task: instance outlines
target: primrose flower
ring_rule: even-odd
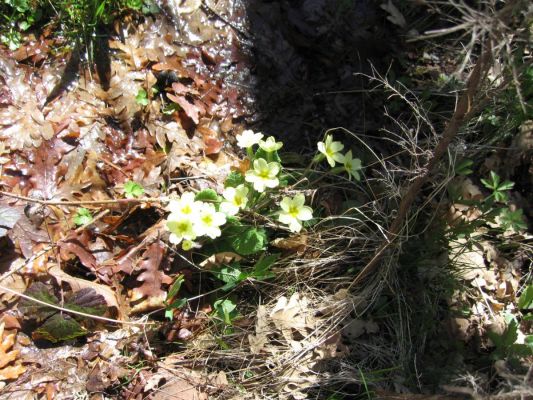
[[[249,189],[241,184],[235,188],[233,187],[229,187],[224,190],[223,195],[225,201],[221,202],[220,209],[221,211],[228,215],[236,215],[240,209],[242,209],[246,207],[248,200],[248,195]]]
[[[220,226],[226,223],[226,215],[221,212],[217,212],[214,205],[209,203],[203,203],[201,208],[194,222],[194,229],[197,235],[201,236],[205,235],[213,239],[220,236],[221,234]]]
[[[266,141],[260,140],[259,143],[259,147],[266,152],[273,152],[278,150],[283,146],[283,142],[276,142],[275,137],[271,136],[266,139]]]
[[[253,169],[246,172],[245,180],[253,184],[254,189],[259,192],[263,192],[266,188],[264,187],[273,188],[279,185],[279,181],[277,177],[280,170],[280,164],[276,162],[267,163],[267,161],[261,158],[254,160],[253,165]]]
[[[195,194],[191,192],[185,192],[179,199],[170,201],[166,208],[173,214],[187,216],[191,219],[195,213],[198,209],[201,203],[196,201],[195,200]]]
[[[288,197],[284,197],[280,203],[281,209],[279,219],[281,223],[289,225],[289,229],[293,232],[299,232],[302,227],[301,221],[306,221],[312,219],[312,208],[304,205],[305,203],[305,196],[302,194],[298,194],[292,198]]]
[[[333,141],[332,135],[327,135],[325,141],[326,142],[318,142],[317,145],[319,151],[324,154],[330,166],[333,167],[335,166],[335,162],[343,163],[345,157],[339,152],[345,147],[342,143],[337,141]]]
[[[194,241],[190,240],[184,240],[182,243],[182,248],[184,251],[188,251],[195,247],[199,247]]]
[[[261,133],[255,133],[251,130],[244,130],[241,134],[236,136],[237,141],[237,145],[242,148],[250,148],[254,145],[259,143],[259,141],[263,138],[263,134]]]
[[[344,159],[344,167],[349,175],[350,180],[352,176],[358,181],[360,180],[360,175],[358,171],[361,170],[361,163],[360,159],[355,158],[355,160],[352,156],[352,151],[350,150],[345,154]]]
[[[179,244],[182,240],[191,241],[195,239],[196,235],[193,223],[191,219],[185,216],[177,214],[170,214],[167,220],[166,224],[167,228],[171,233],[169,239],[170,242],[174,244]]]

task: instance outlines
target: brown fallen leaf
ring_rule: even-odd
[[[26,369],[18,359],[20,353],[19,350],[11,350],[15,342],[16,333],[9,333],[5,332],[5,325],[3,321],[0,325],[0,383],[4,381],[18,378]]]
[[[161,241],[157,241],[149,246],[143,254],[142,258],[137,264],[137,269],[142,271],[137,277],[137,281],[141,282],[140,286],[133,289],[131,293],[131,301],[137,301],[143,299],[149,302],[149,308],[158,307],[162,305],[162,301],[166,298],[166,292],[160,287],[164,284],[172,284],[172,279],[159,269],[162,263],[166,248]],[[132,311],[137,312],[144,308],[136,307]],[[156,300],[154,304],[154,299]]]
[[[110,287],[75,277],[71,276],[63,271],[56,263],[47,272],[53,277],[54,277],[59,285],[63,282],[67,283],[71,288],[73,292],[76,292],[86,288],[91,288],[95,290],[97,294],[101,295],[105,300],[107,305],[116,309],[118,313],[117,318],[122,319],[126,313],[123,307],[120,306],[116,294]]]
[[[81,263],[92,272],[98,274],[97,260],[88,249],[89,247],[90,233],[85,230],[80,232],[73,231],[64,239],[58,242],[61,258],[66,261],[71,259],[71,254],[77,256]]]
[[[203,110],[195,103],[197,102],[192,103],[185,97],[181,95],[177,96],[167,92],[167,97],[172,101],[180,106],[186,114],[195,124],[199,124],[200,113],[205,114],[205,109]]]

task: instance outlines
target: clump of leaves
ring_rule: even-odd
[[[223,282],[222,291],[229,291],[248,280],[265,280],[275,276],[269,269],[278,260],[279,254],[269,254],[269,236],[277,228],[295,233],[309,227],[313,218],[313,209],[307,205],[304,193],[297,193],[292,196],[285,196],[284,189],[288,184],[288,177],[284,174],[281,156],[277,153],[284,145],[271,136],[263,140],[263,134],[248,129],[236,136],[238,146],[245,151],[246,157],[243,170],[230,173],[225,182],[225,188],[220,195],[212,189],[206,189],[194,195],[191,191],[169,201],[167,208],[170,213],[167,218],[166,227],[170,232],[169,241],[176,245],[181,244],[184,251],[188,251],[194,248],[202,248],[203,256],[209,257],[218,253],[228,252],[246,258],[242,263],[237,261],[220,265],[212,270],[213,275]],[[344,175],[356,181],[360,180],[361,161],[353,157],[351,149],[343,155],[339,152],[345,147],[342,143],[334,141],[331,135],[327,135],[324,143],[318,142],[318,154],[310,164],[326,160],[332,168],[331,173]],[[228,299],[219,299],[214,304],[215,314],[228,326],[237,315],[236,304]],[[174,309],[185,305],[181,299],[175,304],[171,303],[172,295],[167,301],[167,316],[171,316]],[[278,222],[267,225],[263,221]],[[343,166],[334,168],[336,162]],[[263,218],[249,218],[255,215]]]
[[[51,288],[41,282],[35,282],[23,293],[30,298],[24,298],[18,303],[18,308],[26,318],[36,320],[40,325],[32,334],[33,339],[44,339],[54,343],[76,338],[81,336],[85,336],[88,332],[80,323],[87,322],[87,318],[78,314],[69,315],[68,310],[99,316],[103,315],[106,311],[107,307],[104,297],[91,288],[85,288],[67,295],[63,304],[61,304],[56,295],[52,293]],[[58,309],[46,305],[47,304],[62,308],[62,313]],[[39,303],[34,301],[33,299],[39,300]]]
[[[124,185],[124,193],[126,198],[138,198],[144,194],[144,188],[138,183],[131,181],[127,181]]]
[[[148,96],[146,90],[140,88],[135,98],[136,101],[139,105],[146,106],[150,103],[149,102]]]
[[[508,194],[505,192],[508,191],[514,187],[514,183],[508,180],[501,182],[500,176],[491,170],[489,179],[481,179],[481,181],[485,187],[492,190],[491,198],[492,196],[495,201],[504,203],[508,201]]]
[[[81,226],[89,224],[93,221],[93,217],[91,213],[88,209],[81,207],[83,208],[78,208],[77,212],[74,217],[73,221],[76,225]]]

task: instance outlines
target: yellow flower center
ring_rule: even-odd
[[[269,171],[268,169],[264,169],[259,171],[258,176],[264,179],[270,178],[269,177]]]
[[[207,226],[212,225],[213,221],[213,219],[211,215],[209,214],[202,216],[202,220]]]
[[[297,206],[290,206],[289,209],[288,213],[293,217],[296,218],[299,212],[299,210]]]
[[[181,221],[183,222],[179,222],[177,226],[178,230],[178,232],[180,232],[182,233],[187,231],[189,227],[189,225],[187,221]]]
[[[192,210],[189,204],[185,205],[184,205],[181,210],[183,214],[191,214],[192,212]]]

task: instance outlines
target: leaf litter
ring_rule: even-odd
[[[226,85],[222,79],[221,59],[208,49],[197,50],[189,44],[224,42],[234,35],[227,26],[212,27],[199,2],[189,2],[175,11],[188,21],[187,33],[180,34],[161,16],[134,27],[125,23],[115,25],[122,35],[110,40],[112,73],[106,91],[79,64],[69,87],[60,88],[63,77],[74,64],[59,54],[54,56],[46,44],[28,46],[25,57],[10,58],[6,53],[0,54],[0,67],[5,86],[0,113],[0,138],[3,188],[18,196],[58,202],[106,201],[124,197],[124,184],[135,181],[142,190],[141,196],[160,197],[170,190],[184,190],[173,178],[190,175],[204,177],[202,181],[190,181],[200,189],[219,186],[236,156],[225,152],[224,145],[235,121],[242,119],[246,111],[236,96],[225,97]],[[1,197],[1,237],[9,237],[13,258],[22,256],[1,271],[11,275],[0,282],[5,287],[28,297],[20,300],[2,292],[2,311],[15,311],[16,320],[31,332],[34,343],[50,342],[62,350],[55,353],[31,343],[26,350],[30,355],[18,360],[19,350],[11,350],[17,333],[3,333],[2,386],[59,396],[106,391],[131,371],[125,368],[136,356],[122,356],[112,336],[121,336],[122,348],[131,354],[150,354],[149,345],[141,340],[139,330],[95,322],[68,310],[126,320],[162,308],[177,269],[170,270],[174,257],[162,242],[157,222],[161,215],[157,208],[116,203],[106,206],[107,216],[98,217],[101,208],[98,204],[83,206],[95,218],[80,220],[76,208],[63,205],[26,206],[25,201]],[[208,398],[195,388],[211,384],[210,394],[225,389],[227,381],[222,372],[204,378],[202,373],[183,368],[179,374],[156,368],[144,371],[125,390],[158,396],[168,390],[191,388],[190,398]],[[183,331],[196,332],[208,321],[191,313],[176,316]],[[88,368],[75,368],[57,360],[59,356],[89,363]],[[54,365],[53,378],[38,360],[47,358]],[[148,103],[143,105],[135,99],[140,90],[146,90]],[[69,345],[86,336],[87,344],[77,350]],[[27,63],[38,51],[45,63]],[[192,377],[191,384],[180,378],[180,373]],[[153,219],[142,217],[152,211]],[[23,373],[31,370],[32,379]]]
[[[180,33],[162,17],[135,26],[116,23],[117,36],[110,41],[112,55],[110,87],[106,91],[82,69],[73,85],[49,102],[45,101],[60,81],[68,61],[52,55],[44,42],[38,48],[50,62],[44,69],[24,61],[38,53],[30,46],[25,58],[0,54],[0,69],[7,88],[2,88],[0,116],[0,159],[3,190],[40,200],[101,201],[123,198],[125,182],[138,182],[149,196],[156,198],[190,184],[197,189],[215,188],[220,194],[225,175],[239,166],[239,159],[226,144],[241,130],[243,119],[252,119],[249,105],[239,99],[245,96],[225,78],[244,68],[235,48],[240,46],[237,30],[223,23],[214,24],[200,1],[186,1],[169,13],[184,24]],[[25,202],[2,198],[0,209],[0,238],[8,236],[17,259],[1,272],[15,272],[0,283],[13,290],[67,309],[63,312],[22,300],[14,310],[15,297],[2,294],[2,311],[18,324],[33,316],[43,324],[33,330],[33,339],[59,343],[53,348],[37,347],[28,337],[20,340],[20,349],[12,349],[24,334],[17,329],[1,330],[0,384],[8,390],[21,390],[65,398],[116,388],[124,398],[166,398],[169,393],[180,392],[185,399],[208,398],[228,389],[228,380],[223,371],[206,373],[195,368],[193,360],[178,352],[154,363],[154,350],[164,355],[170,343],[157,344],[158,331],[127,325],[119,326],[88,323],[68,314],[68,308],[100,314],[105,310],[119,321],[135,322],[136,315],[161,310],[174,276],[188,276],[179,296],[191,295],[196,289],[191,284],[197,266],[187,265],[164,246],[165,237],[158,223],[162,215],[157,205],[110,204],[109,214],[80,231],[75,229],[76,209],[60,205],[27,210]],[[346,315],[362,306],[341,290],[318,301],[308,293],[299,292],[277,298],[273,303],[258,306],[248,339],[249,350],[265,362],[252,370],[259,376],[267,369],[274,369],[283,383],[276,388],[284,398],[305,399],[309,388],[318,385],[323,363],[347,354],[345,343],[369,344],[368,338],[385,328],[375,321]],[[450,321],[463,342],[484,336],[484,329],[504,334],[505,322],[497,312],[511,307],[518,292],[520,275],[514,266],[489,243],[464,250],[464,242],[456,243],[461,250],[448,256],[463,267],[461,277],[482,293],[482,300],[470,305],[470,317]],[[176,338],[211,353],[221,340],[206,329],[211,308],[202,302],[193,303],[175,312],[173,324],[167,334],[168,343]],[[303,255],[312,243],[306,235],[274,239],[273,245],[288,254]],[[474,220],[480,215],[477,208],[457,202],[451,206],[449,221]],[[220,252],[198,267],[208,269],[242,260],[236,253]],[[483,196],[480,188],[468,178],[459,183],[464,199],[475,200]],[[405,25],[405,18],[391,1],[381,4],[391,24]],[[305,2],[307,20],[315,18],[312,6],[324,7],[323,2]],[[152,368],[141,367],[136,375],[126,368],[127,364],[152,362]],[[526,129],[516,145],[524,149],[520,157],[524,159],[529,141]],[[451,300],[458,309],[469,302],[457,295]],[[205,2],[214,9],[227,9],[227,2]],[[140,90],[147,92],[148,105],[135,100]],[[37,258],[31,258],[46,246],[54,249]],[[74,341],[75,336],[87,336],[85,345]],[[330,331],[329,326],[343,326],[342,332]],[[227,40],[230,50],[217,42]],[[96,214],[100,206],[87,206]],[[49,360],[52,371],[41,360]],[[287,44],[275,41],[277,47]]]

